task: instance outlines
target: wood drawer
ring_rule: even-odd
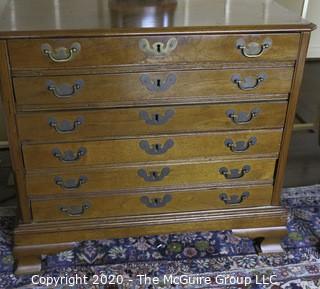
[[[245,62],[270,61],[279,61],[296,60],[300,38],[298,32],[289,34],[273,34],[267,35],[263,34],[241,35],[195,35],[191,36],[187,35],[151,36],[127,37],[85,38],[12,40],[8,41],[10,59],[13,69],[52,69],[86,67],[125,65],[157,65],[174,63],[179,64],[209,62]],[[250,58],[244,56],[242,52],[252,54],[258,54],[261,50],[265,50],[260,57]],[[272,40],[271,48],[263,49],[261,46]],[[49,57],[63,60],[58,62],[52,61]],[[248,47],[241,50],[238,46]],[[163,42],[164,50],[160,47]]]
[[[84,167],[77,169],[53,172],[47,171],[40,171],[37,173],[29,173],[26,178],[28,195],[34,195],[59,194],[66,195],[74,193],[85,193],[102,192],[124,190],[133,190],[150,188],[181,187],[192,187],[217,184],[233,184],[241,182],[256,181],[272,182],[275,168],[275,159],[269,158],[262,158],[260,159],[254,159],[209,161],[181,163],[168,163],[160,165],[148,165],[106,168],[100,168]]]
[[[70,143],[25,145],[23,149],[25,165],[27,170],[54,168],[67,168],[71,166],[77,167],[98,165],[168,161],[192,159],[209,159],[221,156],[228,157],[261,154],[277,154],[279,150],[282,136],[282,129],[275,130],[236,132],[208,133],[188,135],[177,135],[157,137],[150,137],[134,139],[126,139],[88,142]]]
[[[47,221],[88,218],[111,217],[170,213],[222,209],[261,206],[267,206],[271,204],[272,190],[272,186],[247,186],[244,187],[208,189],[171,191],[166,192],[123,194],[114,194],[106,196],[71,198],[48,200],[32,200],[31,203],[32,212],[34,221]]]
[[[275,102],[273,103],[256,103],[201,105],[168,107],[138,108],[99,110],[90,110],[54,112],[39,112],[17,113],[17,120],[20,139],[23,141],[42,142],[83,140],[93,138],[101,138],[172,133],[198,132],[250,129],[269,128],[281,128],[283,127],[287,106],[287,102]]]
[[[287,96],[291,88],[293,68],[280,68],[242,69],[212,70],[184,71],[159,72],[108,74],[65,76],[15,78],[14,83],[17,105],[22,106],[34,106],[38,109],[40,104],[45,107],[64,106],[72,109],[74,104],[84,106],[97,105],[97,104],[109,106],[146,104],[144,102],[168,103],[178,100],[188,99],[194,101],[204,99],[215,100],[227,95],[230,100],[240,97],[245,100],[247,95],[257,94],[261,95],[280,94]],[[68,97],[61,97],[61,95],[73,95]],[[240,83],[234,83],[238,79]],[[79,89],[74,88],[78,84]]]

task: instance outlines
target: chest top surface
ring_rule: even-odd
[[[247,32],[307,31],[315,28],[312,24],[284,8],[275,0],[147,0],[27,0],[0,0],[0,38],[21,37],[62,36],[100,36],[126,34],[171,33],[224,33]]]

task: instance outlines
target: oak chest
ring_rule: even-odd
[[[0,23],[0,60],[2,97],[6,113],[12,159],[16,176],[20,208],[20,222],[15,231],[15,252],[18,274],[40,270],[40,255],[70,248],[79,240],[203,230],[233,229],[236,234],[254,237],[281,236],[285,231],[286,211],[280,207],[280,196],[295,110],[310,33],[314,26],[289,12],[273,1],[192,1],[176,0],[151,1],[147,4],[142,1],[96,1],[97,7],[86,1],[61,1],[59,8],[53,9],[53,1],[29,0],[28,5],[20,0],[11,0],[4,10]],[[261,245],[260,250],[269,249]]]

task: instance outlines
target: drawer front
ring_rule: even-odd
[[[25,145],[23,149],[25,165],[28,170],[53,168],[59,168],[63,169],[71,166],[76,167],[111,164],[136,163],[168,161],[191,159],[209,159],[215,157],[223,156],[228,157],[259,154],[277,154],[279,150],[282,133],[282,129],[277,130],[223,133],[200,134],[188,135],[177,135],[157,137],[150,137],[134,139],[125,139],[105,141],[71,143],[49,144]]]
[[[45,200],[35,200],[31,201],[32,212],[34,221],[48,221],[87,218],[112,217],[142,215],[195,211],[259,206],[267,206],[271,204],[272,190],[272,186],[256,186],[252,187],[243,187],[229,188],[209,189],[168,192],[124,194],[114,194],[107,196],[76,198]]]
[[[167,103],[187,99],[195,101],[202,99],[215,100],[227,95],[229,99],[237,99],[240,95],[243,100],[246,95],[258,94],[262,95],[277,94],[287,95],[291,88],[293,68],[262,68],[260,69],[242,69],[202,71],[176,71],[156,73],[156,72],[90,75],[15,78],[14,83],[17,105],[24,105],[33,106],[41,105],[49,107],[63,105],[68,108],[72,108],[74,104],[82,106],[99,105],[103,104],[107,106],[145,104],[145,102]]]
[[[216,36],[212,35],[194,36],[173,35],[163,36],[118,37],[98,38],[58,39],[8,40],[10,59],[13,69],[42,69],[49,68],[54,69],[99,66],[132,65],[157,65],[175,63],[185,64],[190,63],[213,62],[243,62],[270,61],[284,61],[296,59],[299,45],[299,34],[290,34],[266,35],[262,34],[246,35],[228,35]]]
[[[189,163],[154,165],[147,165],[113,168],[89,169],[61,171],[54,173],[49,171],[30,174],[27,175],[27,190],[29,195],[62,194],[102,192],[122,190],[130,190],[150,188],[177,187],[192,187],[197,186],[210,185],[218,183],[227,184],[252,181],[265,181],[272,182],[275,168],[275,159],[250,159],[238,160]]]
[[[21,141],[47,142],[83,140],[93,138],[148,135],[172,133],[197,132],[249,129],[270,128],[282,128],[286,114],[287,102],[280,102],[278,103],[253,103],[231,104],[202,105],[167,107],[141,108],[99,110],[88,111],[86,110],[79,111],[18,113],[17,116],[19,134]]]

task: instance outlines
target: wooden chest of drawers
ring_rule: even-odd
[[[216,1],[204,0],[197,13],[184,16],[183,11],[191,9],[195,1],[149,1],[152,8],[162,7],[155,17],[138,1],[134,1],[137,14],[132,15],[125,1],[111,1],[100,16],[86,15],[85,6],[70,16],[61,5],[59,26],[50,22],[38,23],[37,20],[50,18],[50,0],[45,3],[46,9],[34,9],[40,4],[39,0],[29,0],[28,7],[19,0],[10,0],[19,23],[14,25],[8,16],[0,21],[0,49],[1,87],[10,140],[11,154],[16,176],[20,207],[20,222],[15,232],[15,251],[18,274],[40,270],[40,255],[51,253],[72,247],[75,241],[136,235],[219,229],[235,229],[235,233],[256,237],[266,236],[272,232],[279,236],[285,231],[286,211],[280,207],[280,195],[294,115],[309,37],[313,25],[300,19],[271,1],[246,1],[248,9],[238,9],[241,1],[237,1],[229,8],[235,17],[218,25],[215,18],[225,12]],[[162,13],[168,13],[174,24],[156,23]],[[269,9],[264,17],[254,14],[259,9]],[[140,25],[147,16],[156,18],[148,24]],[[28,14],[19,19],[19,11]],[[215,16],[207,13],[213,7]],[[115,12],[121,25],[112,16]],[[88,20],[82,24],[82,17]]]

